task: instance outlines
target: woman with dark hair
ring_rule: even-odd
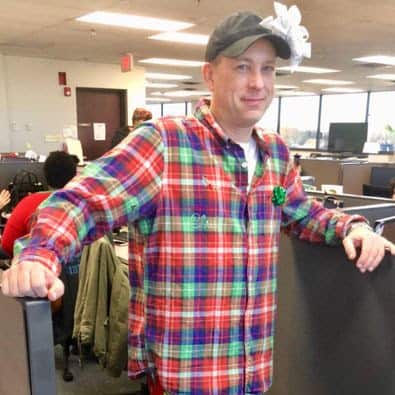
[[[51,190],[49,191],[37,192],[29,195],[24,198],[16,205],[7,221],[1,240],[1,245],[2,249],[9,257],[13,257],[13,247],[15,240],[29,233],[31,224],[32,217],[39,205],[51,194]],[[48,186],[53,190],[63,188],[76,174],[76,169],[78,161],[74,156],[62,151],[54,151],[49,154],[44,164],[44,173]]]

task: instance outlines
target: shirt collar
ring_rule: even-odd
[[[206,98],[201,98],[195,107],[194,116],[210,130],[218,138],[221,143],[225,145],[232,141],[225,133],[216,120],[210,110],[210,100]],[[260,128],[254,127],[252,135],[256,142],[259,148],[265,153],[270,155],[270,151],[268,146],[263,136],[263,132]]]

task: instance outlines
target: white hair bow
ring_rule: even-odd
[[[270,16],[261,21],[260,25],[271,30],[275,34],[279,35],[287,41],[291,50],[291,56],[290,61],[292,66],[296,68],[301,62],[304,57],[311,58],[311,43],[307,42],[309,35],[308,31],[304,26],[300,25],[301,21],[301,13],[296,5],[291,6],[288,10],[286,6],[278,2],[274,2],[274,7],[277,17]]]

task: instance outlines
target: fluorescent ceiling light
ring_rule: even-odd
[[[148,59],[143,59],[138,62],[150,64],[165,65],[175,66],[188,67],[199,67],[201,66],[205,63],[200,61],[183,60],[179,59],[163,58],[146,58]]]
[[[193,24],[179,21],[142,16],[127,14],[97,11],[82,16],[75,19],[78,21],[102,24],[106,25],[126,27],[146,30],[161,31],[171,31],[184,29],[195,25]]]
[[[355,88],[339,87],[328,87],[330,88],[326,88],[322,89],[322,91],[336,93],[353,93],[364,92],[362,91],[364,90]]]
[[[211,95],[211,92],[207,91],[193,91],[183,90],[179,90],[177,91],[166,92],[165,91],[164,96],[173,97],[179,97],[198,96],[206,96]]]
[[[174,88],[179,86],[177,84],[165,83],[154,83],[146,81],[145,86],[147,88]]]
[[[157,102],[168,102],[172,100],[168,98],[156,97],[146,97],[146,101]]]
[[[153,96],[163,96],[163,93],[160,91],[156,91],[154,92],[150,92],[150,95]]]
[[[357,58],[353,58],[354,62],[355,61],[367,63],[376,63],[386,65],[390,65],[394,66],[395,64],[395,56],[377,55],[373,56],[369,56]]]
[[[149,37],[149,39],[159,40],[166,41],[182,43],[186,43],[200,45],[206,45],[208,41],[209,37],[208,35],[196,34],[189,33],[173,32],[163,32],[165,33],[160,33]]]
[[[395,74],[377,74],[375,75],[371,75],[366,77],[369,78],[373,78],[377,79],[388,80],[392,81],[395,80]]]
[[[279,96],[312,96],[317,95],[317,94],[313,92],[301,91],[278,91],[277,94]]]
[[[323,79],[308,79],[310,80],[305,80],[302,82],[315,84],[330,85],[347,85],[354,84],[354,82],[350,81],[339,80]]]
[[[282,71],[288,71],[292,72],[293,71],[297,72],[310,73],[319,74],[330,73],[339,72],[339,70],[326,68],[311,67],[305,66],[299,66],[295,68],[290,66],[285,66],[283,67],[279,67],[275,70]]]
[[[282,89],[286,90],[293,89],[297,89],[298,87],[294,85],[279,85],[281,84],[277,85],[276,83],[275,88],[276,89]]]
[[[152,79],[167,80],[182,80],[191,79],[192,77],[187,75],[173,74],[162,73],[146,72],[145,75],[145,77]]]

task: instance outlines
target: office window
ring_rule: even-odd
[[[157,118],[161,117],[161,104],[159,103],[157,104],[146,104],[145,108],[147,108],[152,113],[153,119],[157,119]]]
[[[319,98],[318,94],[313,96],[293,97],[283,97],[281,101],[280,134],[286,141],[289,147],[296,148],[307,148],[312,149],[316,148],[316,141],[319,107]]]
[[[198,102],[187,102],[187,115],[189,116],[193,115],[194,110],[197,103]]]
[[[278,112],[279,100],[278,98],[274,98],[271,104],[263,116],[260,121],[258,121],[257,125],[266,130],[273,132],[277,132]]]
[[[355,94],[343,94],[323,95],[322,100],[321,118],[320,127],[320,139],[319,148],[326,150],[328,145],[328,138],[329,126],[331,122],[365,122],[366,117],[367,93],[359,93]]]
[[[393,133],[388,129],[395,129],[395,114],[393,110],[395,99],[395,91],[389,91],[387,92],[372,92],[370,96],[370,101],[368,121],[368,141],[376,143],[390,143],[395,144],[395,130]]]
[[[163,106],[163,116],[184,116],[186,111],[185,110],[185,102],[181,102],[177,103],[164,103]]]

